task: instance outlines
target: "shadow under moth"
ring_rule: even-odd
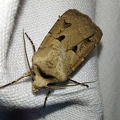
[[[5,85],[1,86],[0,87],[1,88],[3,88],[7,86],[17,82],[23,78],[26,77],[31,76],[33,81],[32,88],[34,93],[35,92],[36,92],[42,88],[48,88],[49,90],[47,94],[44,103],[44,107],[46,104],[46,102],[49,95],[52,90],[69,86],[71,85],[67,85],[60,86],[56,85],[59,83],[63,83],[67,81],[71,81],[74,82],[74,85],[78,85],[89,86],[85,83],[80,83],[70,79],[70,75],[81,63],[84,59],[90,52],[98,43],[100,40],[102,36],[102,32],[100,28],[96,25],[92,21],[88,16],[74,9],[71,9],[67,11],[61,16],[59,18],[52,28],[45,37],[37,51],[35,50],[35,46],[30,38],[27,34],[23,32],[23,36],[25,52],[26,57],[29,69],[29,71],[19,78]],[[32,67],[30,66],[27,55],[26,51],[26,47],[25,38],[24,36],[25,34],[32,44],[34,52],[34,54],[32,58]]]

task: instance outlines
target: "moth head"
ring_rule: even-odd
[[[48,88],[48,84],[49,84],[56,79],[52,76],[45,74],[37,65],[33,65],[33,71],[34,69],[32,77],[33,79],[33,83],[32,88],[33,92],[36,92],[42,88]]]

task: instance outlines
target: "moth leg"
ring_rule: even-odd
[[[73,82],[77,85],[86,86],[88,88],[89,87],[86,83],[82,83],[75,81],[71,79],[68,79]]]
[[[43,107],[43,109],[46,105],[47,100],[52,90],[53,89],[49,89],[48,94],[47,92],[46,96]]]
[[[30,72],[25,73],[24,75],[13,81],[4,85],[0,86],[0,89],[6,87],[15,83],[22,79],[22,78],[30,76]]]
[[[35,46],[33,42],[26,32],[25,33],[26,37],[27,37],[31,44],[33,49],[34,53],[36,52]]]

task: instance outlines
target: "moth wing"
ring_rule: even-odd
[[[71,28],[68,30],[72,31],[72,29],[74,29],[73,33],[70,35],[68,35],[69,36],[68,41],[69,39],[69,43],[67,40],[66,42],[68,46],[67,57],[70,63],[71,69],[68,74],[69,74],[77,68],[77,66],[79,66],[84,59],[90,52],[98,43],[100,40],[102,36],[102,32],[100,28],[96,25],[92,21],[88,16],[76,10],[68,10],[65,14],[64,16],[63,14],[63,19],[65,19],[65,21],[69,23],[70,21],[71,25]],[[72,28],[73,25],[76,28]],[[67,33],[66,35],[67,37]]]
[[[61,64],[63,65],[62,68],[64,68],[61,72],[63,71],[65,76],[68,76],[79,66],[84,59],[89,53],[97,44],[100,40],[102,36],[102,32],[98,26],[96,26],[88,16],[74,9],[69,9],[71,10],[66,11],[57,21],[45,38],[41,45],[39,49],[45,48],[52,45],[60,47],[61,45],[62,47],[61,49],[65,48],[63,52],[65,52],[62,56],[66,55],[65,60],[64,58],[64,63]],[[60,51],[62,52],[62,50]],[[65,78],[67,77],[63,77]]]

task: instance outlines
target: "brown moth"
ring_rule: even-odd
[[[33,45],[34,54],[32,58],[32,67],[30,67],[29,62],[28,63],[28,64],[30,71],[26,73],[22,76],[16,80],[12,82],[2,86],[0,88],[2,88],[14,83],[25,77],[30,76],[32,77],[33,82],[32,86],[33,92],[36,92],[42,88],[48,88],[50,92],[48,92],[44,103],[44,107],[47,99],[49,94],[52,89],[66,87],[64,86],[57,86],[56,83],[62,83],[67,81],[71,81],[75,83],[75,85],[81,85],[89,87],[85,83],[81,83],[74,81],[70,79],[70,75],[81,63],[84,59],[90,52],[98,43],[100,40],[102,36],[102,32],[100,28],[93,23],[91,19],[86,15],[74,9],[69,9],[71,10],[66,11],[57,21],[49,32],[44,39],[37,51],[35,51],[35,48],[33,43],[26,33],[25,34],[30,41]],[[24,46],[25,47],[25,41],[24,34],[23,32]],[[25,52],[27,60],[28,61],[28,58],[26,52],[26,48],[25,48]]]

